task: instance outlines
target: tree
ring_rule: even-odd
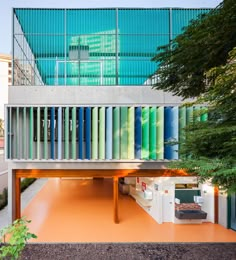
[[[192,22],[189,27],[185,28],[183,34],[178,36],[170,45],[162,46],[153,60],[161,64],[154,75],[158,80],[154,88],[166,91],[172,91],[175,95],[179,95],[184,98],[195,97],[198,104],[207,103],[208,111],[208,121],[204,122],[194,122],[185,129],[186,138],[183,138],[181,145],[181,160],[170,165],[171,168],[185,168],[189,174],[198,174],[200,181],[210,180],[215,184],[228,191],[236,191],[236,83],[236,2],[233,0],[225,0],[217,9],[213,10],[208,14],[202,15],[200,19]],[[205,111],[200,111],[200,113],[205,113]]]
[[[236,192],[236,104],[236,47],[229,54],[230,59],[228,60],[227,64],[211,69],[206,75],[208,82],[208,90],[196,102],[201,103],[207,102],[208,106],[209,120],[205,122],[193,122],[186,130],[186,136],[185,140],[182,144],[182,151],[180,151],[184,159],[171,165],[174,168],[184,168],[191,174],[198,174],[200,181],[204,181],[210,178],[213,183],[230,192]]]
[[[205,73],[212,68],[225,64],[228,58],[229,51],[236,46],[236,0],[226,0],[220,4],[218,8],[214,9],[207,14],[203,14],[199,19],[192,21],[190,25],[186,27],[183,33],[175,38],[169,45],[162,46],[157,49],[157,54],[152,60],[159,64],[158,68],[155,74],[158,79],[157,83],[153,86],[154,88],[172,92],[185,98],[192,97],[196,97],[205,92],[207,87],[206,82],[206,77]]]

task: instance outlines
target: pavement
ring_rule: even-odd
[[[21,195],[21,211],[23,211],[34,197],[41,189],[47,181],[47,179],[43,178],[42,179],[38,179],[25,190]],[[5,209],[0,210],[0,229],[7,226],[9,224],[8,221],[8,207],[3,208]]]

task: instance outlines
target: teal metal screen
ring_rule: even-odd
[[[67,85],[71,86],[82,85],[147,85],[151,84],[149,77],[156,69],[157,64],[150,60],[155,54],[158,46],[168,44],[174,37],[180,33],[183,27],[188,25],[191,20],[197,18],[199,14],[206,13],[209,9],[126,9],[122,8],[112,9],[35,9],[15,8],[13,12],[13,85]]]

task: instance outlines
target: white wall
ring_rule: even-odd
[[[214,223],[214,187],[205,183],[200,185],[201,191],[201,196],[203,197],[204,201],[203,205],[202,206],[202,210],[206,212],[207,212],[207,219],[203,221],[210,222]]]
[[[7,104],[8,102],[8,62],[4,62],[0,61],[0,95],[0,118],[4,119],[4,104]]]
[[[218,214],[219,220],[218,218],[218,223],[226,228],[227,228],[228,218],[227,201],[227,193],[220,191],[219,192],[219,203]]]

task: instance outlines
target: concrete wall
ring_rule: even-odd
[[[174,96],[170,93],[166,93],[162,91],[153,90],[150,86],[72,86],[33,86],[11,86],[9,89],[9,104],[26,105],[32,106],[33,105],[82,105],[127,105],[131,104],[140,105],[155,105],[176,106],[182,103],[182,98]]]

